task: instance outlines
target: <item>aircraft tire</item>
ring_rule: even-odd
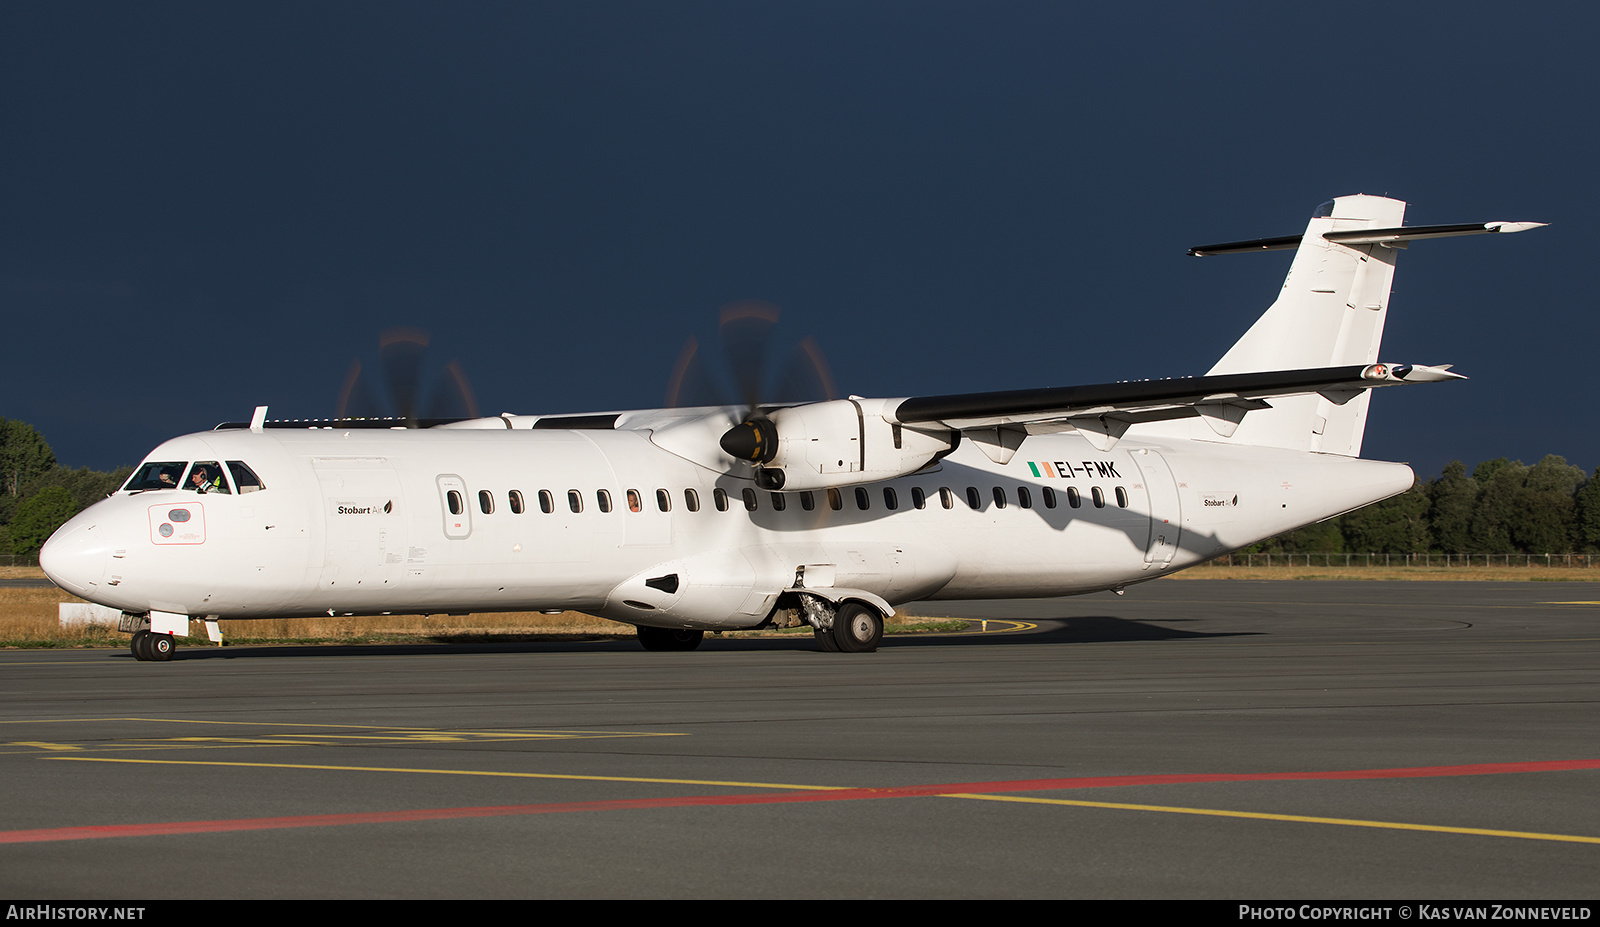
[[[147,630],[140,630],[133,633],[130,645],[130,650],[135,659],[139,661],[147,661],[151,659],[146,647],[147,642],[151,632]]]
[[[146,640],[146,650],[151,660],[163,662],[171,660],[175,650],[175,640],[171,634],[157,633],[152,632]]]
[[[639,625],[636,630],[641,644],[647,651],[660,652],[683,652],[695,650],[703,642],[704,634],[703,630],[654,628]]]
[[[814,637],[821,650],[832,653],[839,651],[833,636],[833,629],[827,630],[814,629]]]
[[[850,603],[839,608],[833,622],[832,639],[838,652],[851,653],[872,652],[876,650],[883,636],[884,621],[882,616],[876,609],[856,603]]]

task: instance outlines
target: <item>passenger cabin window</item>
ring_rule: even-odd
[[[981,497],[976,487],[969,486],[966,491],[967,503],[972,510],[977,510],[981,509]]]
[[[519,515],[524,513],[525,509],[523,496],[521,492],[517,490],[511,490],[508,494],[508,501],[511,512]]]
[[[670,511],[671,507],[671,496],[667,489],[657,489],[655,494],[658,510],[664,513]]]
[[[724,512],[729,511],[729,503],[728,496],[725,490],[721,488],[715,488],[713,494],[714,504],[717,511]]]
[[[776,492],[770,493],[772,506],[775,511],[784,511],[786,507],[786,498],[783,494]]]
[[[1018,502],[1021,508],[1032,508],[1031,494],[1028,488],[1024,486],[1019,486],[1018,491]]]
[[[256,474],[243,461],[227,461],[227,466],[238,492],[244,494],[259,491],[265,488],[264,484]]]
[[[183,484],[184,489],[203,494],[209,493],[232,494],[226,481],[221,464],[215,461],[201,461],[194,464]]]
[[[486,515],[492,514],[495,508],[493,496],[491,492],[487,490],[480,490],[478,493],[478,499],[481,512]]]
[[[1082,503],[1081,495],[1076,487],[1068,487],[1066,491],[1069,505],[1073,508],[1077,508],[1081,507]]]
[[[843,506],[842,493],[836,488],[828,488],[827,491],[828,506],[834,511],[841,511]]]
[[[612,502],[610,494],[607,490],[602,489],[595,492],[600,513],[608,513],[612,511]]]
[[[1129,499],[1126,491],[1124,487],[1119,486],[1115,488],[1115,495],[1118,506],[1124,508],[1128,507]]]
[[[884,502],[887,509],[892,510],[897,510],[898,506],[898,500],[896,492],[892,487],[884,487],[883,492]]]
[[[1053,488],[1047,486],[1041,488],[1041,494],[1046,508],[1053,509],[1057,507],[1057,497]]]
[[[952,491],[947,487],[940,487],[939,494],[942,507],[947,510],[952,509],[954,504],[954,496]]]
[[[691,488],[686,488],[684,492],[685,504],[688,511],[692,513],[700,511],[700,504],[697,492]]]
[[[742,492],[743,503],[747,511],[757,511],[758,498],[755,490],[746,487]]]
[[[545,514],[552,514],[554,509],[553,494],[547,490],[540,490],[538,494],[539,503],[541,511]]]
[[[1091,491],[1094,506],[1098,508],[1105,508],[1105,499],[1103,491],[1100,487],[1093,487]]]
[[[568,492],[568,501],[570,510],[574,513],[581,513],[583,509],[582,493],[574,488]]]
[[[463,498],[460,492],[452,489],[447,492],[447,505],[449,510],[452,515],[461,515],[464,510],[464,505]]]
[[[1006,496],[1003,488],[999,487],[993,487],[992,494],[996,509],[1003,509],[1006,505]]]
[[[140,491],[179,488],[179,482],[187,465],[186,461],[178,462],[152,462],[146,463],[134,473],[123,487],[124,491]]]
[[[870,497],[868,491],[864,488],[857,487],[854,492],[857,508],[862,511],[869,511],[870,503]]]
[[[919,487],[913,487],[911,491],[912,500],[914,508],[921,510],[926,507],[926,499],[924,491]]]
[[[637,490],[631,489],[626,491],[626,496],[629,512],[638,513],[642,511],[642,502],[640,494]]]
[[[812,491],[804,491],[800,493],[800,498],[802,509],[806,511],[812,511],[815,507],[815,499]]]

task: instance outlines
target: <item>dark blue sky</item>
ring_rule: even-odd
[[[685,337],[713,340],[720,305],[755,298],[782,306],[781,338],[816,337],[843,392],[890,397],[1202,374],[1272,300],[1287,268],[1287,253],[1194,259],[1183,254],[1194,243],[1298,233],[1318,202],[1357,191],[1407,199],[1411,224],[1510,219],[1553,223],[1526,235],[1417,243],[1400,258],[1383,359],[1455,365],[1471,382],[1385,391],[1375,397],[1364,456],[1410,461],[1426,476],[1450,461],[1559,454],[1591,470],[1600,459],[1591,383],[1600,328],[1588,279],[1594,274],[1599,6],[1453,3],[1334,8],[1295,4],[1084,5],[1059,3],[384,3],[0,5],[0,317],[5,321],[0,416],[34,423],[67,465],[131,465],[163,438],[246,417],[260,403],[276,417],[330,416],[352,359],[375,360],[378,333],[399,324],[431,331],[430,367],[460,361],[485,412],[572,412],[657,406]]]

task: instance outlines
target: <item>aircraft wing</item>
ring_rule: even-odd
[[[1270,399],[1316,393],[1341,406],[1365,389],[1409,383],[1466,379],[1443,366],[1377,364],[1108,383],[1104,384],[909,398],[900,402],[891,415],[898,423],[923,427],[931,425],[960,430],[968,437],[1001,453],[1019,445],[1024,435],[1079,430],[1099,448],[1108,450],[1132,424],[1200,416],[1222,437],[1231,436],[1247,411],[1271,408]]]

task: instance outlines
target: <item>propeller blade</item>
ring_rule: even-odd
[[[370,376],[363,376],[363,369],[360,360],[355,360],[345,378],[341,391],[337,409],[337,418],[359,418],[382,417],[387,414],[370,391]]]
[[[414,427],[418,418],[422,355],[429,342],[429,335],[417,328],[393,328],[380,335],[380,355],[396,414],[406,420],[407,427]]]
[[[339,418],[400,418],[407,427],[419,427],[421,420],[456,420],[480,417],[476,398],[460,364],[453,360],[426,384],[424,378],[424,354],[430,340],[428,333],[416,328],[398,327],[383,332],[379,338],[379,359],[383,376],[380,381],[358,360],[352,363],[341,388],[337,414]]]
[[[728,404],[726,398],[707,368],[703,353],[699,349],[697,340],[692,335],[686,343],[675,364],[668,388],[666,402],[667,408],[677,408],[724,405]]]
[[[778,308],[765,302],[746,301],[729,304],[721,309],[719,330],[728,367],[739,392],[737,402],[743,405],[733,424],[720,438],[719,445],[728,456],[759,466],[772,462],[778,451],[778,437],[774,423],[760,411],[763,402],[776,398],[790,404],[831,400],[836,396],[832,376],[815,339],[806,338],[793,348],[777,378],[772,376],[770,366],[772,332],[779,318]],[[679,356],[668,384],[667,406],[729,405],[695,338],[689,338]],[[785,475],[776,469],[756,474],[764,489],[779,490]]]
[[[756,301],[743,301],[722,308],[720,326],[725,352],[739,392],[739,400],[746,408],[746,415],[752,414],[766,397],[770,336],[779,316],[779,310],[770,304]]]
[[[779,376],[771,400],[799,403],[834,400],[837,396],[832,376],[815,339],[808,337],[795,346]]]
[[[452,360],[444,369],[432,391],[427,407],[426,417],[432,419],[475,418],[479,417],[478,404],[459,362]]]

